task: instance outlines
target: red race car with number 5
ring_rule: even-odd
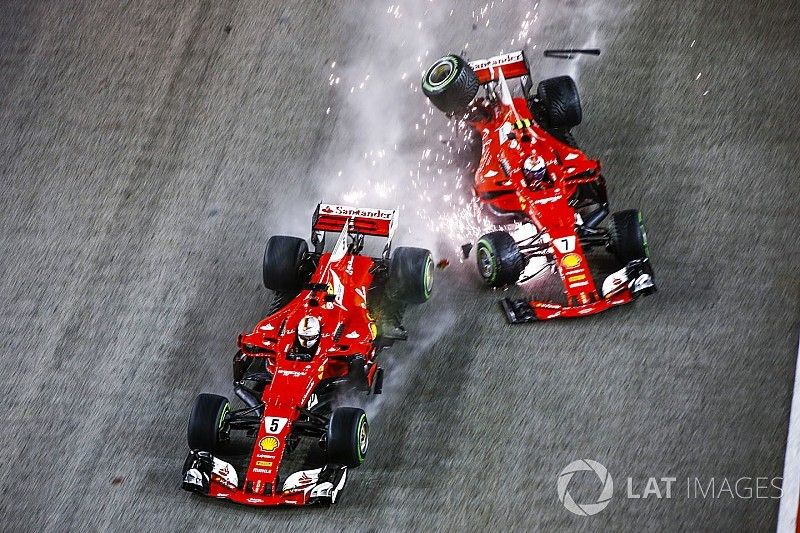
[[[400,320],[407,305],[425,303],[431,295],[433,263],[429,250],[408,247],[390,248],[395,225],[395,211],[319,204],[312,223],[312,252],[304,239],[282,236],[270,237],[264,254],[263,273],[265,287],[276,292],[271,311],[252,331],[240,335],[233,366],[234,390],[246,407],[234,410],[226,397],[210,394],[198,395],[191,413],[188,430],[189,453],[183,471],[184,490],[255,506],[288,504],[335,503],[350,470],[361,465],[367,452],[369,428],[366,413],[360,408],[340,405],[342,398],[359,394],[380,394],[384,372],[378,365],[379,352],[406,336]],[[231,441],[231,432],[240,432],[249,443],[237,469],[236,447]],[[330,231],[339,233],[331,249],[326,248],[326,236]],[[378,257],[367,256],[366,249],[372,243]],[[316,463],[309,469],[308,458]]]
[[[577,146],[570,130],[581,122],[582,112],[578,93],[572,77],[564,76],[543,80],[533,94],[529,67],[524,52],[520,51],[469,63],[457,55],[445,56],[434,63],[424,74],[421,88],[433,105],[450,116],[466,120],[482,140],[482,154],[475,176],[474,192],[481,212],[509,231],[496,231],[482,236],[477,244],[476,255],[480,274],[485,283],[494,287],[524,282],[547,269],[559,272],[566,297],[566,303],[505,299],[501,302],[510,322],[515,323],[562,317],[577,317],[592,314],[632,301],[635,297],[652,293],[655,289],[645,229],[638,209],[615,212],[606,227],[599,225],[609,214],[605,183],[598,161],[588,158]],[[586,250],[601,246],[613,253],[621,264],[621,269],[606,277],[599,288],[590,270]],[[513,97],[506,80],[520,77],[523,96]],[[481,87],[485,88],[485,96],[476,98]]]

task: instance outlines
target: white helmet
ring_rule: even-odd
[[[539,156],[531,156],[524,161],[523,168],[523,174],[525,179],[529,186],[530,186],[543,179],[546,177],[546,167],[544,159]]]
[[[316,346],[320,337],[321,329],[319,320],[313,316],[305,316],[300,321],[297,328],[297,334],[300,345],[305,348],[312,348]]]

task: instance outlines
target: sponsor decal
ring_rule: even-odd
[[[261,498],[249,497],[247,500],[248,503],[260,503],[264,500]]]
[[[393,211],[388,210],[361,208],[353,208],[344,206],[327,204],[321,204],[319,212],[330,215],[338,215],[352,217],[360,217],[375,218],[388,220],[392,219]]]
[[[571,269],[575,268],[581,265],[582,260],[580,255],[573,253],[569,253],[564,255],[561,260],[561,264],[564,268]]]
[[[589,285],[590,284],[586,281],[582,281],[584,282],[573,283],[569,286],[572,288],[576,287],[580,287]]]
[[[280,369],[279,371],[278,369],[278,374],[295,377],[301,377],[305,374],[303,372],[299,371]]]
[[[318,371],[318,379],[320,379],[321,380],[324,373],[325,363],[323,363],[319,366]]]
[[[506,65],[510,63],[520,62],[523,61],[523,55],[521,51],[517,51],[481,60],[474,61],[469,63],[471,67],[475,70],[483,69],[493,67]]]
[[[533,202],[535,205],[539,205],[544,204],[555,202],[561,199],[563,195],[558,195],[550,197],[549,197],[536,200]]]
[[[581,275],[576,275],[568,277],[568,282],[572,283],[585,280],[586,278],[587,277],[583,274],[579,274]]]
[[[263,467],[271,467],[273,463],[270,461],[257,460],[256,462],[256,466]]]
[[[262,438],[259,442],[259,448],[266,452],[272,452],[276,450],[279,446],[279,442],[277,438],[272,436],[267,436]]]
[[[255,467],[257,468],[253,468],[253,471],[257,473],[268,474],[272,473],[271,469],[259,468]]]

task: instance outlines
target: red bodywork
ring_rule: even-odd
[[[499,96],[496,100],[482,99],[477,101],[478,109],[469,122],[482,139],[482,154],[475,176],[474,192],[478,201],[494,215],[531,223],[549,237],[555,266],[563,282],[567,302],[566,306],[549,302],[529,301],[538,320],[562,317],[577,317],[595,313],[632,301],[633,297],[627,285],[621,282],[607,294],[601,295],[592,276],[576,230],[576,211],[569,203],[580,184],[597,183],[604,187],[599,161],[589,158],[581,151],[562,142],[543,129],[532,116],[525,98],[511,98],[504,79],[529,74],[522,52],[471,64],[482,83],[499,80]],[[535,189],[526,184],[522,170],[525,159],[537,155],[544,159],[552,183]]]
[[[222,476],[212,475],[209,496],[228,499],[243,504],[261,506],[288,504],[301,505],[309,503],[309,493],[314,479],[285,493],[278,485],[278,471],[285,451],[286,441],[299,414],[298,407],[307,408],[315,387],[326,379],[347,376],[349,369],[346,356],[361,355],[366,362],[368,386],[372,386],[376,371],[376,326],[367,309],[367,292],[373,282],[373,270],[376,260],[371,257],[346,253],[347,231],[343,231],[334,250],[321,255],[309,286],[328,285],[328,291],[304,290],[285,307],[259,322],[253,330],[240,336],[239,348],[250,357],[265,357],[267,370],[274,377],[263,393],[264,411],[244,481],[239,483],[241,488],[230,486]],[[315,216],[314,231],[336,231],[349,224],[351,230],[370,235],[389,236],[391,232],[391,220],[386,217],[359,218],[352,214],[335,214],[322,211]],[[316,354],[310,362],[287,359],[295,346],[297,326],[301,319],[309,315],[317,317],[321,325],[321,334]]]

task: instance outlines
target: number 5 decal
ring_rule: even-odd
[[[280,417],[265,417],[264,420],[265,431],[269,434],[279,434],[283,430],[287,423],[288,419]]]
[[[568,236],[554,239],[554,244],[558,251],[563,254],[572,252],[575,248],[575,243],[576,239],[575,236]]]

